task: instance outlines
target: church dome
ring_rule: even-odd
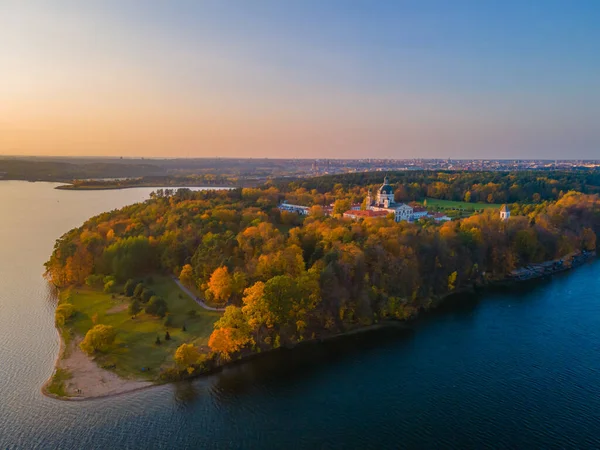
[[[389,185],[388,177],[386,176],[384,179],[384,183],[380,188],[378,192],[381,194],[393,194],[393,190],[392,186]]]
[[[391,186],[389,185],[382,185],[380,189],[379,188],[379,193],[384,194],[393,194],[393,190]]]

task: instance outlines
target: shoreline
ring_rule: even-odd
[[[128,380],[98,366],[92,358],[86,355],[75,345],[79,353],[89,360],[94,367],[93,371],[97,374],[110,374],[109,376],[120,379],[125,384],[143,383],[143,385],[129,387],[114,391],[103,392],[97,395],[88,395],[84,393],[72,396],[68,395],[62,396],[54,394],[48,391],[57,370],[65,369],[63,354],[66,349],[62,336],[59,331],[60,349],[54,364],[54,369],[51,375],[42,386],[40,390],[43,395],[56,400],[67,401],[88,401],[111,397],[114,397],[176,382],[190,380],[217,373],[228,367],[245,363],[268,355],[278,351],[292,350],[298,347],[310,345],[316,345],[326,341],[331,341],[387,328],[403,328],[407,325],[405,321],[390,319],[367,326],[354,328],[347,331],[313,339],[308,339],[290,346],[284,346],[259,353],[251,353],[218,365],[206,371],[181,380],[159,381]]]
[[[41,387],[41,393],[46,396],[57,400],[82,401],[115,396],[155,386],[157,383],[150,381],[126,379],[101,367],[90,357],[79,348],[80,339],[74,339],[67,345],[57,328],[60,342],[60,346],[52,374]],[[55,394],[49,390],[53,383],[58,371],[62,371],[69,376],[64,380],[60,381],[60,386],[66,395]],[[64,357],[68,349],[69,355]]]
[[[53,368],[52,372],[50,376],[44,383],[41,387],[40,390],[42,394],[47,396],[51,398],[60,399],[60,397],[56,395],[51,393],[47,390],[51,383],[54,377],[56,371],[59,366],[60,361],[63,355],[65,345],[62,337],[58,328],[55,325],[55,330],[59,340],[59,350],[54,362]]]
[[[56,328],[60,343],[60,348],[54,366],[52,374],[41,388],[42,394],[53,399],[67,401],[85,401],[117,396],[167,384],[174,381],[152,381],[125,379],[112,372],[97,365],[95,361],[80,350],[76,338],[71,343],[74,347],[74,353],[79,358],[83,357],[87,360],[86,369],[101,380],[105,377],[111,379],[108,390],[94,395],[89,395],[82,393],[78,396],[64,396],[56,395],[48,391],[58,369],[69,370],[65,362],[74,355],[64,358],[65,351],[67,350],[63,337],[58,328]],[[234,360],[222,363],[206,371],[185,379],[192,379],[216,373],[227,367],[244,363],[276,351],[291,350],[300,346],[313,345],[332,340],[341,339],[358,334],[386,328],[400,328],[419,317],[423,311],[419,311],[415,317],[407,320],[400,320],[388,319],[366,326],[354,328],[346,331],[303,341],[290,346],[281,347],[258,353],[251,353]],[[569,255],[571,259],[570,264],[557,266],[554,261],[528,265],[516,271],[521,271],[529,267],[529,277],[515,277],[514,272],[499,280],[491,280],[476,287],[485,289],[486,287],[513,285],[536,279],[541,279],[576,268],[596,258],[596,251],[568,255],[557,261],[564,261]],[[472,290],[476,286],[472,288],[465,287],[433,300],[432,310],[436,308],[449,297]],[[535,268],[544,268],[543,272]],[[70,379],[75,379],[76,374]]]

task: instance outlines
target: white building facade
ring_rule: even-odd
[[[394,199],[394,192],[393,188],[389,183],[388,177],[386,176],[383,183],[377,191],[376,200],[373,200],[370,190],[366,199],[366,211],[361,211],[359,203],[351,205],[351,209],[343,214],[344,217],[355,220],[372,217],[384,217],[388,214],[392,213],[396,222],[406,221],[413,222],[423,218],[428,218],[433,219],[437,222],[449,221],[452,218],[440,212],[435,213],[427,211],[426,208],[419,206],[413,206],[403,203],[396,203]],[[293,212],[305,216],[310,214],[310,207],[306,206],[290,204],[285,201],[278,206],[281,211]],[[502,206],[500,214],[503,220],[507,220],[510,214],[506,205]],[[333,210],[333,205],[323,208],[323,212],[327,215],[331,215]],[[369,214],[368,212],[378,213],[376,214]]]
[[[446,215],[441,213],[433,213],[428,211],[423,207],[413,207],[407,204],[401,203],[396,203],[394,199],[394,192],[392,187],[389,183],[388,177],[386,175],[383,185],[378,189],[375,202],[374,202],[369,191],[366,201],[366,206],[367,210],[378,211],[385,211],[389,213],[393,213],[396,222],[407,221],[416,221],[423,218],[431,218],[438,222],[447,221],[452,219]]]
[[[283,211],[285,211],[297,213],[301,215],[308,215],[310,210],[310,208],[306,206],[296,205],[287,203],[287,201],[285,201],[279,205],[279,209]]]
[[[396,203],[394,199],[394,192],[392,187],[389,183],[388,177],[386,175],[383,185],[378,190],[376,200],[374,202],[369,191],[366,202],[366,207],[368,210],[379,211],[385,211],[389,213],[393,213],[396,222],[412,220],[413,212],[413,207],[403,203]]]

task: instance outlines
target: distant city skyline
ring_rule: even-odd
[[[600,151],[600,59],[598,55],[600,3],[594,1],[498,2],[482,1],[267,1],[99,1],[81,2],[57,0],[53,2],[5,0],[0,5],[0,155],[60,155],[71,156],[312,158],[597,159]]]

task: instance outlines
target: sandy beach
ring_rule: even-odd
[[[47,392],[46,387],[51,380],[48,381],[42,390],[43,393],[55,398],[69,400],[80,400],[96,398],[115,395],[133,391],[154,385],[147,381],[128,380],[120,377],[114,373],[102,368],[98,366],[94,360],[83,352],[79,347],[80,338],[70,343],[66,358],[63,353],[64,349],[62,348],[55,367],[61,369],[65,370],[70,373],[71,378],[64,383],[67,396],[63,397],[58,397]]]

